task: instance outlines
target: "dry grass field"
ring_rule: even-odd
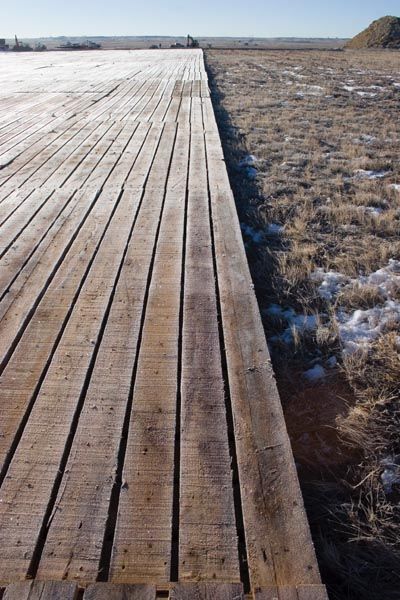
[[[400,576],[400,419],[399,397],[400,354],[400,54],[395,52],[250,52],[209,50],[206,55],[212,91],[231,180],[237,200],[243,234],[276,373],[325,581],[330,583],[332,599],[385,600],[399,598]]]

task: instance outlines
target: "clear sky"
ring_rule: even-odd
[[[21,37],[33,37],[67,35],[185,35],[189,32],[195,36],[279,37],[284,36],[315,37],[351,37],[363,29],[373,20],[385,15],[400,16],[400,0],[394,0],[139,0],[39,0],[3,0],[0,37],[11,37],[16,33]]]

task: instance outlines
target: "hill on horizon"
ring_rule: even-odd
[[[373,21],[371,25],[348,42],[345,47],[353,49],[372,48],[400,48],[400,18],[393,16],[386,16],[374,21]]]

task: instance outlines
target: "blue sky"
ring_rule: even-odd
[[[21,38],[57,35],[183,35],[189,32],[196,36],[276,37],[280,36],[327,37],[350,37],[366,27],[372,20],[388,14],[400,16],[400,0],[324,0],[148,0],[52,0],[21,0],[12,2],[3,0],[0,37],[10,37],[17,33]]]

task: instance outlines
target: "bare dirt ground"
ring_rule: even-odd
[[[398,439],[399,422],[400,264],[400,127],[398,115],[400,104],[400,54],[395,52],[234,52],[209,50],[206,56],[225,154],[241,220],[244,239],[268,339],[324,577],[330,585],[331,598],[386,599],[399,598],[400,547],[399,538],[400,445]]]

